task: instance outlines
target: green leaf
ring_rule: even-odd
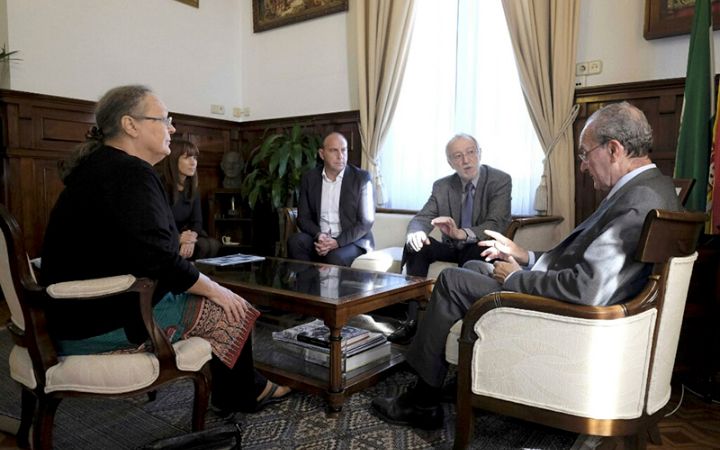
[[[286,202],[293,201],[297,198],[300,180],[303,173],[315,166],[317,151],[320,145],[320,138],[316,133],[308,132],[304,124],[297,123],[280,133],[276,132],[276,128],[270,128],[265,131],[263,141],[253,152],[246,167],[248,174],[245,179],[243,185],[248,193],[247,198],[252,193],[253,207],[259,202],[267,201],[275,207],[286,206]]]
[[[253,189],[248,196],[248,203],[251,209],[253,209],[257,201],[259,193],[258,189]]]
[[[302,129],[300,125],[298,124],[297,124],[293,126],[291,133],[291,138],[290,136],[291,141],[295,142],[299,141],[298,140],[301,136]]]
[[[271,191],[271,201],[275,209],[281,207],[284,199],[284,192],[282,178],[278,178],[273,181]]]

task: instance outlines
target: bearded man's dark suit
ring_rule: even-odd
[[[554,248],[540,255],[531,269],[512,273],[502,285],[486,273],[466,268],[471,265],[483,267],[471,261],[465,268],[445,269],[438,278],[427,311],[409,350],[405,358],[424,381],[433,386],[441,386],[447,371],[447,364],[444,359],[445,341],[452,325],[463,317],[471,305],[484,295],[501,290],[506,290],[553,298],[571,303],[598,306],[612,305],[632,297],[642,289],[650,267],[633,259],[647,212],[653,209],[682,210],[671,179],[665,176],[656,168],[651,168],[635,176],[610,197],[605,199],[591,216],[572,231],[569,236]]]
[[[305,173],[301,180],[297,222],[300,232],[290,237],[288,244],[289,256],[294,259],[323,261],[333,264],[349,266],[356,256],[374,249],[374,241],[371,229],[374,222],[374,202],[371,178],[368,172],[348,164],[343,173],[339,202],[339,217],[342,230],[336,238],[338,248],[329,252],[326,257],[320,257],[314,250],[313,243],[321,231],[320,222],[323,180],[322,175],[323,167],[317,167]]]

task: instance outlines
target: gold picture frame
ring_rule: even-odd
[[[645,0],[645,12],[644,31],[643,35],[646,40],[655,39],[690,33],[694,12],[695,0]],[[720,29],[720,0],[712,0],[711,4],[713,17],[713,29]]]
[[[252,0],[253,14],[253,30],[255,33],[282,26],[318,17],[348,10],[348,0],[296,0],[292,1],[280,0]]]
[[[199,0],[176,0],[178,1],[185,4],[192,6],[196,8],[199,8]]]

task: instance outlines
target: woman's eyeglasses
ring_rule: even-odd
[[[130,116],[138,120],[147,120],[160,121],[164,123],[167,128],[171,127],[173,118],[171,116],[165,117],[140,116]]]

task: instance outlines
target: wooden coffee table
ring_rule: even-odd
[[[200,270],[212,279],[242,296],[254,304],[322,319],[330,330],[330,364],[328,368],[301,361],[279,350],[276,343],[271,339],[270,332],[257,326],[254,341],[254,355],[256,367],[275,381],[307,392],[325,395],[331,412],[339,412],[347,396],[377,382],[382,373],[404,360],[401,352],[395,347],[390,359],[368,367],[363,367],[344,374],[341,365],[340,330],[354,316],[370,312],[386,306],[413,299],[419,300],[422,309],[429,298],[433,280],[390,273],[361,270],[329,265],[269,257],[262,261],[227,267],[216,267],[199,264]]]

